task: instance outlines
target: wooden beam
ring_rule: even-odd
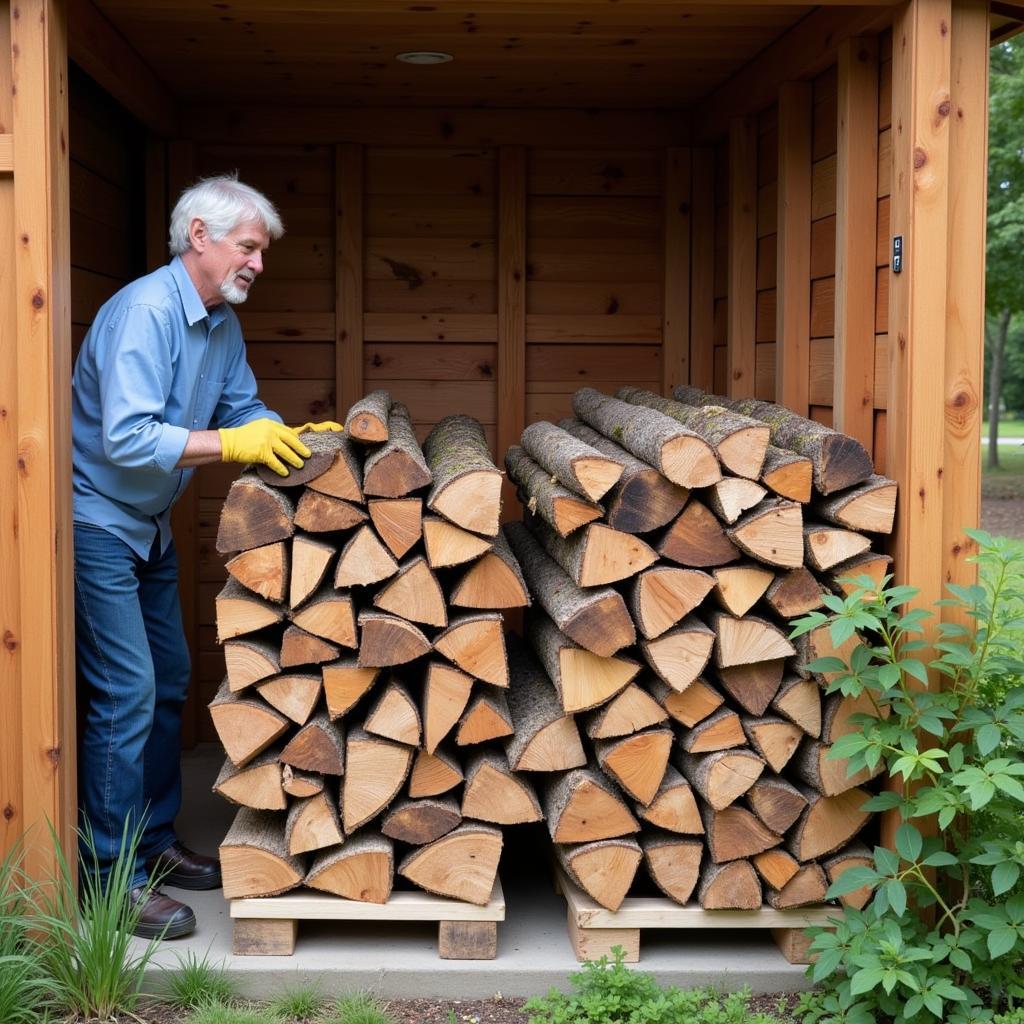
[[[20,660],[21,721],[10,725],[20,732],[22,747],[23,829],[32,836],[26,847],[26,869],[40,880],[56,868],[47,822],[52,823],[67,858],[74,864],[76,854],[75,695],[69,382],[71,371],[69,158],[68,153],[67,32],[64,5],[58,0],[18,0],[17,16],[10,21],[13,80],[14,188],[16,349],[17,361],[17,546],[19,596],[22,631],[4,645],[18,644]]]
[[[501,453],[518,443],[525,425],[526,410],[526,222],[527,181],[526,148],[522,146],[502,146],[499,151],[498,186],[498,240],[497,397],[497,460],[501,466]],[[506,478],[503,483],[503,517],[518,518],[518,507],[515,498],[515,486]]]
[[[728,330],[728,394],[732,397],[753,397],[755,393],[756,275],[757,239],[757,123],[753,116],[732,119],[730,127],[729,168]]]
[[[363,395],[363,306],[363,191],[364,157],[362,145],[343,143],[335,147],[336,249],[336,333],[335,416],[343,422],[348,409]]]
[[[858,439],[870,452],[873,444],[874,413],[873,400],[875,335],[876,221],[878,114],[878,49],[876,37],[852,37],[840,45],[838,75],[835,322],[833,420],[834,428]]]
[[[714,385],[714,271],[715,249],[715,154],[711,146],[693,149],[692,190],[693,197],[691,222],[692,234],[691,284],[690,295],[690,383],[710,393]]]
[[[673,147],[667,151],[665,165],[664,210],[664,285],[662,344],[662,385],[669,395],[675,386],[689,383],[690,339],[689,307],[690,303],[690,260],[691,186],[692,170],[690,149]]]
[[[124,107],[157,135],[170,139],[178,134],[180,122],[176,100],[164,84],[152,71],[147,63],[127,42],[90,0],[66,0],[69,28],[69,56]]]
[[[807,416],[809,405],[810,349],[810,274],[812,163],[812,87],[810,82],[786,82],[780,87],[778,107],[778,155],[777,270],[775,395],[777,401],[801,415]]]
[[[0,134],[0,173],[8,173],[13,172],[14,168],[13,158],[14,150],[13,136],[9,133]]]

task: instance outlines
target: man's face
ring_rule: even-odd
[[[205,234],[200,261],[204,278],[210,292],[220,294],[228,303],[237,304],[245,302],[253,282],[263,269],[262,255],[269,245],[270,235],[259,222],[247,222],[239,225],[221,239],[214,241],[205,232],[205,226],[200,230]]]

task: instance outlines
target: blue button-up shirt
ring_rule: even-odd
[[[142,558],[147,558],[159,531],[163,551],[171,541],[170,509],[189,483],[193,470],[177,468],[190,431],[236,426],[264,416],[281,421],[256,397],[256,380],[247,363],[239,319],[226,303],[207,311],[180,257],[166,266],[125,286],[101,307],[84,340],[74,368],[72,406],[73,496],[75,522],[100,526],[122,539]]]

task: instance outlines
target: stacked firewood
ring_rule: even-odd
[[[504,527],[534,600],[525,635],[543,671],[524,655],[516,684],[534,719],[584,741],[561,748],[575,762],[547,777],[541,797],[557,857],[567,874],[598,902],[615,910],[634,884],[641,862],[658,889],[682,904],[695,897],[705,909],[791,908],[823,900],[830,880],[868,858],[855,838],[866,824],[867,772],[848,778],[845,763],[827,757],[836,738],[856,728],[851,716],[870,710],[860,701],[822,692],[829,676],[806,669],[815,658],[848,654],[856,639],[835,651],[827,627],[790,642],[787,621],[821,606],[823,594],[847,590],[850,577],[882,578],[891,559],[873,548],[873,536],[890,533],[895,515],[896,484],[874,473],[870,456],[856,440],[767,402],[724,399],[684,386],[671,399],[625,387],[613,398],[585,388],[573,397],[574,419],[530,425],[506,455],[506,468],[527,510],[526,521]],[[863,905],[861,891],[845,899]]]
[[[491,895],[502,845],[501,826],[542,819],[538,796],[518,768],[543,755],[544,736],[534,743],[516,736],[514,765],[495,741],[513,736],[515,713],[501,609],[524,607],[530,600],[518,564],[499,529],[501,471],[494,465],[480,424],[465,416],[450,416],[436,426],[420,447],[407,409],[376,391],[350,409],[344,433],[303,433],[302,438],[313,454],[285,479],[262,467],[247,469],[232,486],[220,518],[216,549],[227,556],[228,582],[216,600],[218,635],[225,652],[226,678],[209,708],[227,757],[214,790],[241,807],[220,851],[227,898],[280,894],[300,884],[360,901],[386,902],[396,873],[430,892],[486,905]]]

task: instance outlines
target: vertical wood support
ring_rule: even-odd
[[[755,391],[756,275],[757,235],[757,122],[754,116],[735,117],[730,123],[729,160],[728,341],[728,394],[733,397],[754,397]]]
[[[497,454],[500,462],[501,454],[518,441],[525,425],[526,385],[526,147],[516,145],[499,149],[498,221],[497,416]],[[503,484],[503,518],[517,517],[514,486],[506,478]]]
[[[875,279],[878,110],[878,50],[875,36],[846,39],[840,46],[838,68],[836,255],[833,417],[835,428],[858,439],[870,452],[873,446],[875,321]]]
[[[776,364],[775,391],[776,401],[806,417],[809,406],[810,258],[811,232],[812,145],[812,87],[810,82],[786,82],[780,87],[778,109],[778,146]]]
[[[662,346],[662,387],[668,395],[675,386],[689,383],[690,337],[689,307],[690,303],[690,251],[691,193],[691,152],[688,148],[670,147],[666,154],[664,196],[664,270]]]
[[[335,350],[335,418],[343,421],[349,407],[363,395],[363,147],[352,142],[336,145],[335,154],[336,253]]]
[[[70,235],[66,11],[60,0],[19,0],[10,22],[13,102],[15,285],[17,412],[17,544],[7,553],[18,559],[21,631],[4,642],[19,646],[21,706],[20,732],[24,830],[31,835],[26,845],[26,867],[33,876],[41,877],[54,867],[54,852],[46,831],[51,821],[68,858],[75,859],[75,711],[71,507],[70,418]]]
[[[692,193],[691,214],[692,245],[690,301],[690,383],[708,392],[713,391],[714,349],[713,325],[714,317],[715,204],[715,187],[714,150],[708,146],[692,150]]]

